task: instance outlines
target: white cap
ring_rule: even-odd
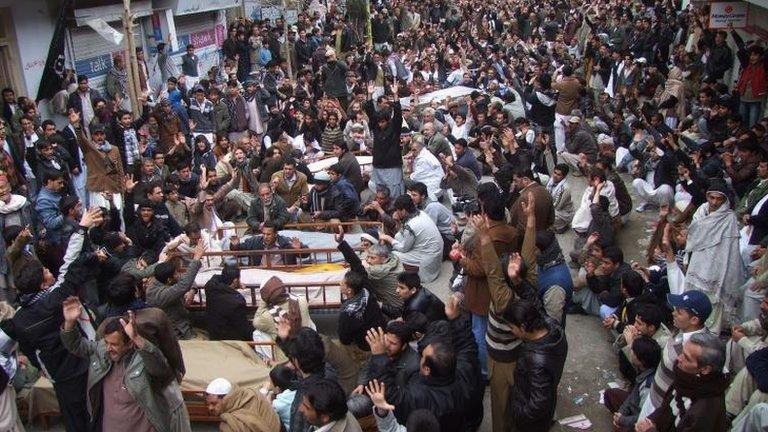
[[[228,394],[232,390],[232,385],[229,381],[224,378],[217,378],[210,382],[206,389],[207,394],[223,396]]]

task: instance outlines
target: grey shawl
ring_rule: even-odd
[[[698,289],[708,294],[714,303],[722,302],[727,312],[733,313],[735,309],[741,301],[741,294],[740,289],[747,277],[740,257],[739,246],[739,229],[737,219],[727,200],[717,211],[710,212],[708,203],[702,204],[695,213],[689,229],[686,244],[686,252],[689,256],[689,262],[685,280],[685,290]]]

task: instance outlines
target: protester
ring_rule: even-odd
[[[216,378],[207,385],[206,392],[206,406],[211,414],[220,418],[221,422],[219,426],[222,432],[247,430],[257,432],[265,432],[279,430],[280,426],[280,421],[277,415],[271,408],[268,401],[256,389],[234,386],[227,380],[223,378]]]
[[[83,339],[77,326],[83,312],[82,306],[76,297],[68,297],[62,304],[64,321],[61,336],[64,346],[74,355],[87,358],[90,364],[88,372],[88,406],[94,426],[111,430],[148,431],[161,429],[176,430],[188,430],[189,418],[178,386],[174,379],[167,380],[168,361],[160,349],[141,335],[133,312],[129,312],[127,321],[122,318],[110,321],[105,327],[103,340],[97,342]]]
[[[247,318],[246,300],[238,290],[242,288],[240,270],[237,266],[225,265],[220,275],[214,275],[204,286],[206,297],[206,317],[210,340],[251,340],[253,329]]]
[[[443,254],[444,242],[440,233],[433,220],[423,211],[417,209],[415,203],[409,195],[402,195],[395,200],[394,207],[395,211],[394,217],[401,222],[402,227],[394,237],[381,233],[378,239],[392,246],[393,252],[408,270],[410,268],[418,272],[423,282],[431,282],[438,277]]]

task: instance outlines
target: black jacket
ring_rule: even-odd
[[[126,226],[126,235],[130,238],[134,245],[140,248],[142,252],[148,250],[152,250],[159,254],[162,250],[166,242],[170,240],[171,236],[164,220],[155,216],[151,223],[147,225],[140,218],[139,214],[140,209],[134,210],[133,198],[133,194],[125,194],[125,205],[123,211],[123,216]]]
[[[332,182],[329,187],[325,204],[325,208],[321,213],[320,217],[326,220],[336,218],[345,221],[355,219],[358,211],[360,203],[359,196],[355,188],[349,180],[344,177],[340,177],[336,182]]]
[[[706,71],[708,76],[715,79],[722,79],[725,73],[733,64],[733,53],[726,43],[718,45],[716,43],[711,49],[711,53],[706,65]]]
[[[373,146],[372,155],[374,168],[398,168],[402,167],[402,158],[400,144],[400,136],[402,124],[402,114],[400,102],[393,103],[393,116],[384,129],[378,128],[377,115],[372,100],[368,100],[364,105],[365,112],[371,120],[370,125],[371,131],[373,135]]]
[[[44,367],[55,382],[61,382],[81,376],[88,371],[89,360],[85,358],[80,358],[69,352],[64,346],[60,337],[60,329],[63,323],[62,302],[70,296],[77,295],[79,288],[85,281],[85,276],[88,272],[84,271],[85,262],[78,258],[64,271],[63,282],[50,291],[47,295],[33,302],[29,302],[23,296],[21,300],[22,307],[17,311],[12,320],[2,322],[2,330],[19,343],[20,351],[29,358],[33,365],[39,368]],[[72,236],[70,245],[77,242],[76,236],[82,238],[82,234],[77,233]]]
[[[214,275],[204,286],[206,297],[206,319],[210,340],[252,340],[253,328],[247,317],[246,299],[239,293],[223,282],[220,275]]]
[[[587,284],[589,289],[599,296],[602,303],[610,307],[617,307],[621,304],[623,297],[621,290],[621,279],[623,274],[633,271],[628,263],[622,262],[617,270],[610,275],[592,276],[587,276]]]
[[[66,125],[59,133],[64,139],[64,148],[70,156],[69,167],[71,171],[76,168],[82,173],[81,159],[80,161],[78,142],[72,127]]]
[[[422,287],[411,297],[405,300],[404,304],[402,309],[398,309],[385,305],[385,313],[392,318],[402,317],[406,318],[410,313],[417,312],[424,314],[430,322],[446,319],[445,310],[445,306],[443,302],[426,288]]]
[[[557,389],[562,373],[568,350],[567,341],[564,333],[556,323],[548,321],[548,335],[536,341],[524,342],[521,356],[518,360],[514,376],[514,383],[510,396],[511,412],[514,423],[520,430],[533,431],[549,431],[557,403]]]
[[[551,127],[554,125],[555,117],[555,111],[557,102],[559,95],[556,91],[552,90],[541,91],[537,90],[531,90],[530,94],[527,97],[526,102],[529,103],[531,107],[528,111],[528,116],[533,123],[542,127]]]
[[[482,393],[484,389],[482,382],[477,354],[477,347],[472,336],[469,320],[460,318],[450,321],[441,321],[430,327],[425,338],[432,342],[441,342],[453,347],[456,360],[456,367],[453,376],[440,377],[416,375],[404,386],[397,384],[397,368],[388,367],[389,361],[385,355],[373,355],[370,360],[370,377],[377,378],[386,384],[386,399],[396,407],[394,413],[399,423],[404,424],[410,413],[417,409],[427,409],[435,415],[441,426],[440,430],[446,432],[475,430],[482,419]]]
[[[255,250],[266,250],[263,236],[253,236],[236,245],[232,245],[229,249],[242,251]],[[299,257],[304,258],[309,256],[309,254],[303,253],[288,253],[280,254],[277,252],[273,253],[267,253],[271,256],[279,255],[282,259],[284,265],[297,265]],[[294,250],[290,239],[281,235],[277,235],[276,243],[279,250]],[[261,266],[263,254],[249,255],[249,265],[256,266]],[[303,244],[301,248],[307,248]]]
[[[368,289],[363,289],[358,294],[351,298],[345,300],[342,304],[339,314],[337,332],[341,343],[345,345],[355,344],[361,349],[365,351],[369,351],[370,347],[365,339],[368,329],[379,327],[384,327],[386,322],[379,306],[375,298]],[[362,301],[365,295],[368,298],[364,308],[362,306]]]

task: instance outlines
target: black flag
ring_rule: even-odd
[[[62,5],[53,36],[50,46],[45,66],[39,87],[36,102],[45,99],[50,99],[58,92],[62,89],[62,85],[65,74],[65,43],[66,21],[66,14],[70,10],[71,0],[65,0]]]

